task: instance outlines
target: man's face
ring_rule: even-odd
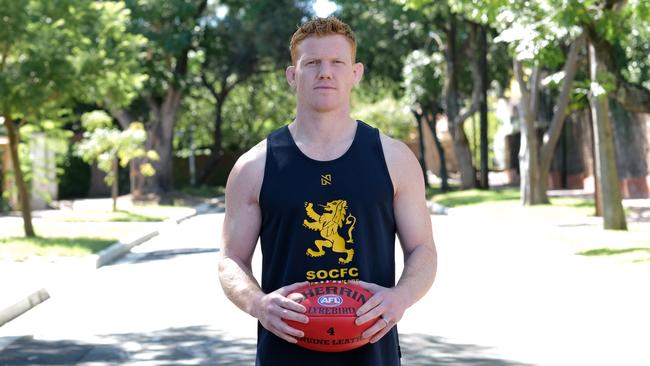
[[[322,37],[308,37],[298,44],[296,64],[287,68],[286,74],[289,84],[296,89],[299,107],[322,113],[338,110],[342,108],[349,109],[350,94],[353,87],[360,81],[363,74],[363,65],[359,63],[353,63],[352,56],[352,47],[346,38],[340,35],[330,35]]]

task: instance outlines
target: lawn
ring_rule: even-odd
[[[102,207],[84,207],[80,209],[56,210],[41,211],[35,216],[33,222],[38,238],[23,238],[22,220],[18,217],[0,217],[2,228],[0,235],[0,259],[5,259],[21,261],[33,256],[84,256],[98,252],[115,242],[133,239],[134,236],[154,230],[162,221],[190,213],[191,209],[187,207],[152,205],[131,205],[124,210],[113,212]]]
[[[80,237],[39,237],[35,238],[15,237],[8,237],[6,238],[0,238],[0,260],[4,260],[23,261],[33,256],[72,256],[79,257],[84,256],[98,252],[116,242],[118,240],[114,238]]]

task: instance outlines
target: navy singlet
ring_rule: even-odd
[[[329,161],[320,161],[309,158],[299,149],[286,125],[267,136],[267,151],[264,175],[260,196],[262,221],[260,235],[262,255],[262,290],[267,293],[274,291],[280,287],[298,282],[343,281],[361,280],[378,284],[385,287],[393,287],[395,283],[395,260],[394,256],[396,227],[393,209],[393,188],[381,144],[379,130],[358,120],[355,136],[350,148],[339,158]],[[317,352],[304,349],[283,340],[265,329],[258,322],[257,366],[291,365],[326,366],[394,366],[400,364],[400,352],[396,326],[376,344],[369,344],[355,350],[339,353]]]

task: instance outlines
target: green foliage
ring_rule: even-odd
[[[403,102],[394,98],[390,95],[386,95],[377,101],[375,98],[369,99],[360,92],[353,94],[352,112],[352,116],[380,129],[385,134],[396,139],[407,141],[415,126],[414,118],[407,108],[405,108]]]
[[[230,94],[223,107],[223,118],[226,122],[223,126],[223,149],[227,152],[237,153],[248,149],[264,139],[268,133],[292,121],[295,107],[295,97],[288,86],[283,71],[279,71],[257,75],[238,85]],[[199,153],[205,153],[204,149],[213,144],[215,112],[214,101],[205,88],[194,88],[185,100],[180,113],[174,145],[179,154],[184,156],[188,155],[190,146],[189,135],[191,130],[193,142]]]
[[[224,119],[230,122],[223,126],[224,139],[223,144],[225,150],[233,152],[246,150],[265,138],[270,132],[293,121],[295,111],[295,96],[287,84],[283,71],[256,76],[233,91],[225,106]]]
[[[83,114],[82,123],[88,131],[84,133],[84,138],[77,147],[77,153],[85,162],[96,162],[99,169],[107,174],[105,180],[108,185],[112,185],[116,178],[115,173],[117,161],[123,168],[134,158],[146,157],[151,160],[157,160],[157,155],[153,150],[146,151],[143,146],[146,139],[146,132],[143,125],[137,122],[131,123],[127,130],[122,131],[108,127],[111,123],[111,117],[101,110]],[[150,164],[141,164],[141,173],[148,176],[152,176],[155,172]]]
[[[480,113],[476,113],[466,121],[464,127],[466,135],[475,165],[480,165]],[[488,144],[492,145],[497,131],[501,125],[500,121],[496,118],[496,113],[493,111],[488,111]],[[494,149],[488,147],[488,169],[493,169],[495,160],[495,154]]]
[[[1,24],[0,45],[0,104],[3,108],[2,113],[12,115],[14,119],[35,122],[56,116],[61,107],[73,98],[101,100],[109,98],[124,102],[129,96],[128,91],[134,87],[133,69],[137,39],[123,31],[129,14],[119,2],[91,2],[78,0],[30,1],[1,0],[0,5],[0,18]]]
[[[358,44],[357,53],[357,60],[365,65],[366,71],[364,77],[366,83],[373,87],[380,87],[388,89],[397,98],[401,97],[401,86],[402,72],[405,60],[412,50],[424,48],[426,44],[433,46],[430,35],[436,32],[426,14],[406,8],[401,4],[388,0],[375,1],[367,0],[343,0],[336,3],[341,7],[336,15],[349,24],[355,32]]]
[[[164,2],[148,0],[125,0],[126,8],[130,11],[131,17],[127,30],[144,38],[144,42],[141,50],[142,56],[137,58],[147,77],[142,88],[148,95],[161,97],[169,84],[178,86],[186,84],[185,74],[180,69],[185,67],[184,51],[196,44],[201,30],[197,25],[197,19],[201,16],[197,13],[202,1],[170,0]]]
[[[415,50],[407,57],[403,71],[405,98],[409,105],[423,110],[434,111],[438,109],[442,109],[442,95],[445,72],[444,56],[439,52],[428,54],[421,50]]]

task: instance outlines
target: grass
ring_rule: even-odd
[[[35,238],[15,237],[10,237],[6,238],[0,238],[0,259],[6,259],[18,261],[22,261],[33,256],[84,256],[98,252],[116,242],[118,239],[110,238],[82,237],[39,237]]]
[[[650,254],[650,247],[635,247],[631,248],[620,248],[622,249],[603,248],[593,249],[576,253],[584,256],[606,256],[623,254],[637,252],[645,252]]]
[[[430,191],[433,201],[447,207],[454,207],[470,205],[475,205],[483,203],[496,202],[502,202],[506,201],[515,202],[520,199],[520,193],[518,188],[503,188],[505,189],[491,190],[481,190],[477,189],[463,190],[453,190],[449,192],[443,193],[438,190],[438,194],[435,189]]]
[[[168,218],[168,216],[162,215],[157,215],[138,213],[130,211],[119,210],[114,212],[110,211],[86,211],[82,213],[74,214],[63,219],[66,222],[161,222]]]

